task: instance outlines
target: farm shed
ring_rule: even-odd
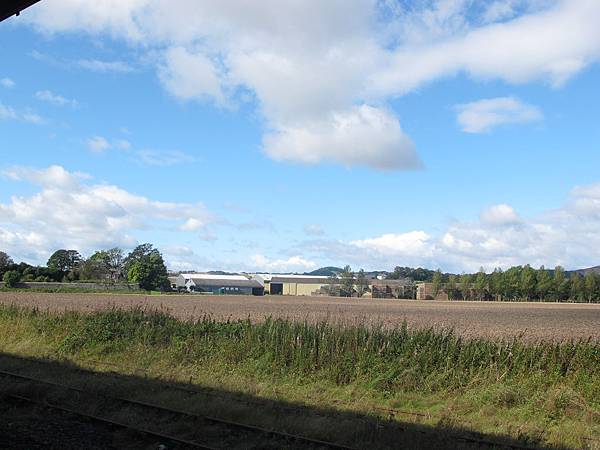
[[[370,279],[368,282],[372,297],[375,298],[397,298],[410,299],[415,298],[415,291],[416,289],[414,283],[409,279],[402,279],[398,280],[392,279]]]
[[[272,295],[298,295],[302,296],[317,295],[322,287],[328,285],[329,281],[327,277],[300,275],[272,275],[269,284],[269,293]]]
[[[264,286],[260,281],[241,275],[220,275],[192,273],[194,274],[180,274],[177,278],[177,288],[184,288],[191,292],[195,292],[213,294],[244,295],[263,295],[264,291]]]
[[[416,300],[433,300],[431,299],[439,300],[448,300],[448,294],[441,290],[436,294],[434,290],[434,284],[429,282],[417,282],[416,285]]]
[[[172,290],[177,290],[177,277],[175,276],[168,276],[169,284]]]

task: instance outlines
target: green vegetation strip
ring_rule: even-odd
[[[152,372],[169,370],[172,377],[205,385],[223,385],[243,391],[252,386],[253,394],[276,397],[280,400],[303,401],[321,407],[343,404],[358,412],[372,412],[379,408],[400,408],[430,414],[437,427],[467,426],[478,432],[507,434],[527,443],[583,448],[600,438],[600,342],[589,340],[558,343],[544,342],[529,344],[518,341],[466,340],[449,331],[409,329],[406,325],[394,330],[358,326],[344,327],[326,323],[312,324],[270,319],[258,324],[242,321],[219,322],[207,317],[194,321],[181,321],[161,312],[111,310],[86,315],[74,312],[58,315],[3,305],[0,309],[0,351],[31,356],[49,356],[66,358],[75,361],[98,357],[126,368],[133,364]]]

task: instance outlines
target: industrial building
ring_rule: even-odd
[[[319,276],[297,275],[271,275],[269,283],[269,294],[274,295],[298,295],[303,296],[318,295],[323,287],[329,284],[330,280],[326,277]]]
[[[222,275],[210,274],[190,273],[188,274],[181,274],[177,276],[176,284],[177,290],[186,290],[190,292],[212,294],[264,295],[264,286],[259,280],[253,279],[243,275]]]
[[[331,291],[332,278],[321,276],[259,273],[251,274],[228,275],[197,273],[184,273],[174,277],[168,277],[173,290],[211,294],[268,295],[311,296],[335,295],[335,289]],[[434,296],[432,283],[414,283],[409,279],[391,280],[393,279],[369,279],[365,287],[363,297],[368,298],[404,298],[431,299],[442,296],[442,292]],[[359,289],[356,285],[352,296],[357,296]]]

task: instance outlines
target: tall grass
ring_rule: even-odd
[[[477,383],[486,383],[535,377],[549,385],[566,381],[595,405],[600,404],[600,341],[586,340],[559,343],[543,342],[533,344],[515,340],[498,341],[479,339],[464,339],[450,331],[409,329],[406,324],[396,329],[335,325],[325,322],[314,324],[272,319],[256,324],[246,321],[219,322],[207,316],[195,321],[181,321],[161,312],[140,310],[124,311],[115,309],[91,314],[73,312],[57,315],[11,306],[0,306],[0,323],[8,321],[22,321],[32,326],[34,331],[55,344],[57,351],[65,356],[75,354],[105,355],[135,348],[150,351],[163,350],[180,362],[219,361],[228,364],[250,366],[257,371],[283,375],[319,377],[343,385],[358,381],[382,392],[399,390],[432,392],[457,389]]]

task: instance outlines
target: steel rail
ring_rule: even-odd
[[[0,370],[0,375],[57,387],[88,395],[92,395],[114,401],[118,401],[172,414],[175,414],[205,421],[237,428],[281,438],[287,440],[291,440],[317,446],[343,450],[356,450],[354,448],[330,442],[289,433],[277,431],[256,426],[228,420],[220,418],[193,413],[186,411],[170,408],[155,404],[133,399],[113,396],[106,394],[87,390],[51,381]]]
[[[221,394],[216,393],[194,388],[181,386],[167,379],[159,377],[149,376],[149,371],[139,368],[126,368],[133,371],[133,373],[142,372],[147,379],[159,381],[165,384],[169,389],[176,390],[187,393],[196,394],[224,399],[231,399]],[[369,406],[373,410],[387,413],[388,417],[398,415],[406,415],[429,419],[441,417],[435,414],[425,412],[409,411],[392,408]],[[277,409],[287,411],[297,412],[302,411],[300,407],[277,405],[273,404],[272,406]],[[96,364],[103,365],[108,367],[121,368],[119,365],[99,360],[91,359],[86,361]],[[235,400],[250,405],[264,406],[260,402],[239,398]],[[112,371],[110,371],[111,376],[123,378],[128,377],[126,375]],[[89,369],[81,368],[74,369],[89,372]],[[321,416],[323,414],[316,413],[311,414]],[[335,403],[345,405],[339,401]]]
[[[16,394],[5,394],[4,397],[31,403],[42,407],[57,410],[109,425],[134,431],[140,434],[152,436],[164,440],[182,444],[188,447],[196,448],[206,450],[217,450],[216,448],[207,446],[196,442],[183,439],[162,433],[138,427],[113,420],[86,413],[62,406],[43,401],[36,400],[31,398]]]

